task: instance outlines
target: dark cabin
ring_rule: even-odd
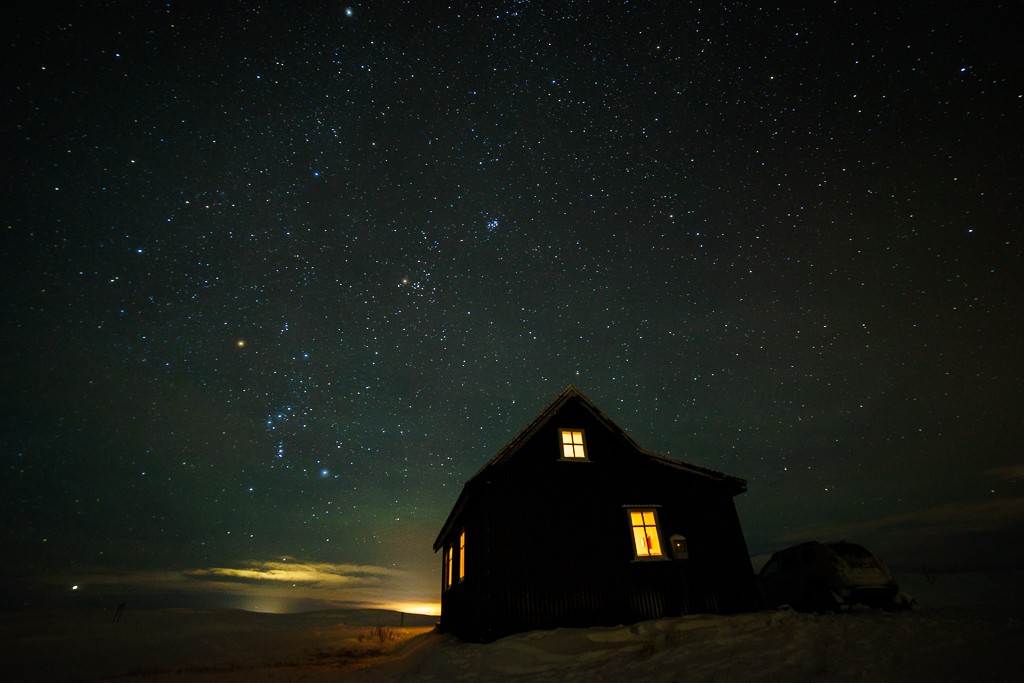
[[[546,628],[613,625],[692,613],[728,613],[756,609],[757,590],[733,497],[746,491],[746,481],[644,450],[573,386],[569,386],[535,419],[467,482],[433,545],[442,555],[441,629],[468,640],[486,642],[516,632]]]

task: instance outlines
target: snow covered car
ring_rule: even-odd
[[[862,546],[844,541],[831,543],[807,542],[776,552],[762,569],[758,577],[762,600],[766,606],[772,607],[787,604],[797,609],[812,611],[834,611],[845,605],[861,604],[878,607],[891,608],[906,606],[896,581],[883,562]]]

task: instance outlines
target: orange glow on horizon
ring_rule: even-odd
[[[441,606],[439,602],[395,602],[380,605],[381,608],[409,614],[414,614],[426,616],[439,616],[441,611]]]

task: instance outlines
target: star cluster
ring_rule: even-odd
[[[1021,527],[1021,206],[1024,92],[1014,4],[975,3],[938,13],[927,4],[799,3],[779,8],[727,3],[654,2],[547,3],[512,0],[482,3],[61,3],[45,16],[18,9],[5,29],[4,148],[2,504],[10,574],[109,567],[189,569],[289,555],[321,562],[349,562],[408,570],[417,599],[436,588],[430,544],[463,482],[568,383],[575,383],[643,446],[750,480],[738,503],[752,553],[767,552],[786,539],[856,523],[870,537],[889,520],[948,506],[1003,505],[1015,530]]]

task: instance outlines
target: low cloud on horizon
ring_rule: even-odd
[[[1015,497],[981,501],[959,502],[874,519],[842,524],[817,524],[803,529],[798,533],[788,534],[784,540],[794,540],[821,536],[825,533],[853,537],[887,531],[912,529],[917,533],[944,535],[950,533],[986,532],[1015,527],[1024,523],[1024,498]]]
[[[788,544],[814,539],[824,541],[846,540],[863,544],[881,556],[889,565],[918,569],[924,567],[946,570],[985,570],[1018,566],[1024,559],[1024,497],[1009,497],[987,500],[956,502],[878,518],[838,524],[816,523],[785,535],[780,539]],[[1010,478],[1012,468],[1000,468],[1008,471],[1002,475]]]
[[[1013,482],[1024,481],[1024,463],[987,469],[983,474],[1001,479],[1008,480]]]
[[[186,576],[202,580],[209,579],[231,580],[245,582],[282,582],[324,587],[349,587],[381,584],[384,577],[400,577],[403,572],[389,568],[367,565],[314,562],[304,562],[293,558],[285,557],[276,561],[247,561],[240,567],[217,567],[188,570],[184,572]]]
[[[415,591],[415,579],[406,571],[380,566],[358,564],[313,562],[285,556],[275,560],[248,560],[237,565],[173,570],[152,570],[120,571],[101,568],[47,577],[44,583],[74,592],[84,597],[114,596],[124,600],[161,601],[169,606],[200,603],[212,606],[274,612],[285,612],[335,608],[371,608],[426,613],[438,612],[437,596]]]

